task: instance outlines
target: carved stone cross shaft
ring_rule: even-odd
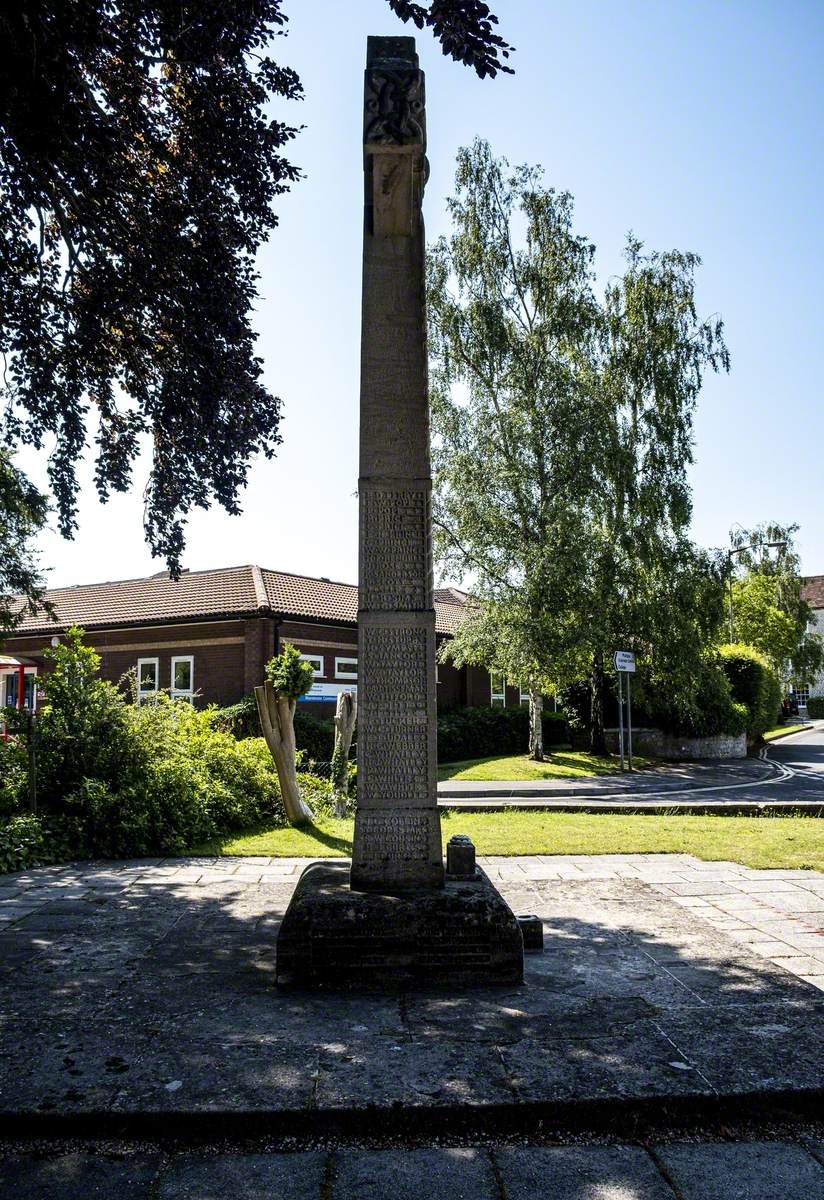
[[[365,182],[360,417],[359,676],[358,794],[351,879],[353,889],[401,891],[444,884],[436,782],[435,618],[432,595],[431,510],[422,198],[426,172],[424,82],[411,37],[368,39],[364,116],[364,162]]]

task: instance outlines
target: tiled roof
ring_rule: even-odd
[[[143,578],[47,590],[46,599],[54,605],[57,621],[51,623],[45,615],[29,616],[16,628],[16,636],[49,633],[76,623],[86,629],[136,626],[188,620],[272,613],[280,615],[354,624],[357,620],[358,586],[319,578],[290,574],[251,565],[183,573],[175,583],[166,572]],[[454,633],[462,614],[465,594],[449,587],[435,592],[436,628],[439,633]]]
[[[802,584],[802,598],[806,600],[813,608],[824,609],[824,575],[813,576],[805,577]]]
[[[358,601],[358,591],[357,586],[324,579],[294,575],[266,569],[262,569],[269,606],[275,611],[294,616],[301,616],[353,622],[357,621]]]

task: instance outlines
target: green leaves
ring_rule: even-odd
[[[291,643],[284,643],[280,654],[270,659],[265,668],[266,679],[271,683],[276,693],[292,700],[296,700],[311,689],[314,678],[314,670],[311,664],[301,659],[300,652]]]
[[[49,606],[41,604],[45,583],[41,575],[37,559],[29,543],[46,522],[48,511],[48,502],[15,466],[8,451],[0,451],[0,636],[13,630],[25,616],[42,608],[49,610]]]
[[[572,196],[544,186],[540,167],[510,165],[481,140],[458,154],[450,236],[430,247],[428,266],[430,385],[433,436],[435,550],[444,571],[470,576],[479,601],[448,650],[458,661],[485,662],[526,684],[550,690],[583,676],[594,656],[607,656],[619,645],[634,648],[658,670],[669,672],[674,692],[687,698],[697,682],[699,650],[714,639],[724,610],[722,565],[689,543],[690,494],[687,471],[692,455],[692,418],[704,370],[727,370],[730,363],[720,321],[700,321],[694,302],[695,255],[676,251],[645,254],[640,240],[628,237],[625,274],[596,296],[593,245],[574,229]]]
[[[787,686],[791,682],[798,687],[811,684],[824,664],[824,640],[809,628],[813,612],[801,595],[800,561],[793,537],[800,527],[796,524],[785,526],[769,521],[749,530],[738,528],[731,532],[732,552],[729,557],[730,572],[744,571],[731,579],[733,631],[737,640],[754,647],[765,655],[778,678]]]

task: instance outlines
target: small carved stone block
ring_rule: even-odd
[[[542,922],[537,915],[529,914],[517,915],[517,919],[523,938],[524,951],[528,953],[542,953],[544,948],[543,937],[543,927]]]
[[[447,876],[460,879],[473,878],[475,874],[475,847],[467,835],[457,834],[452,837],[447,846],[447,861],[446,870]]]

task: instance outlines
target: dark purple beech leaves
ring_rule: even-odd
[[[20,0],[0,7],[3,70],[0,74],[0,445],[46,447],[58,524],[67,537],[77,528],[76,465],[83,455],[90,423],[96,443],[96,485],[101,498],[129,488],[141,446],[152,453],[143,517],[149,546],[179,573],[187,513],[216,502],[235,514],[252,456],[272,456],[278,447],[281,401],[265,388],[250,317],[258,293],[255,254],[277,224],[275,201],[301,174],[282,152],[298,130],[279,118],[287,103],[303,96],[298,75],[269,56],[275,35],[284,32],[283,0]],[[399,18],[430,27],[445,51],[484,75],[494,75],[509,49],[493,31],[495,19],[482,3],[433,2],[429,7],[388,0]]]

